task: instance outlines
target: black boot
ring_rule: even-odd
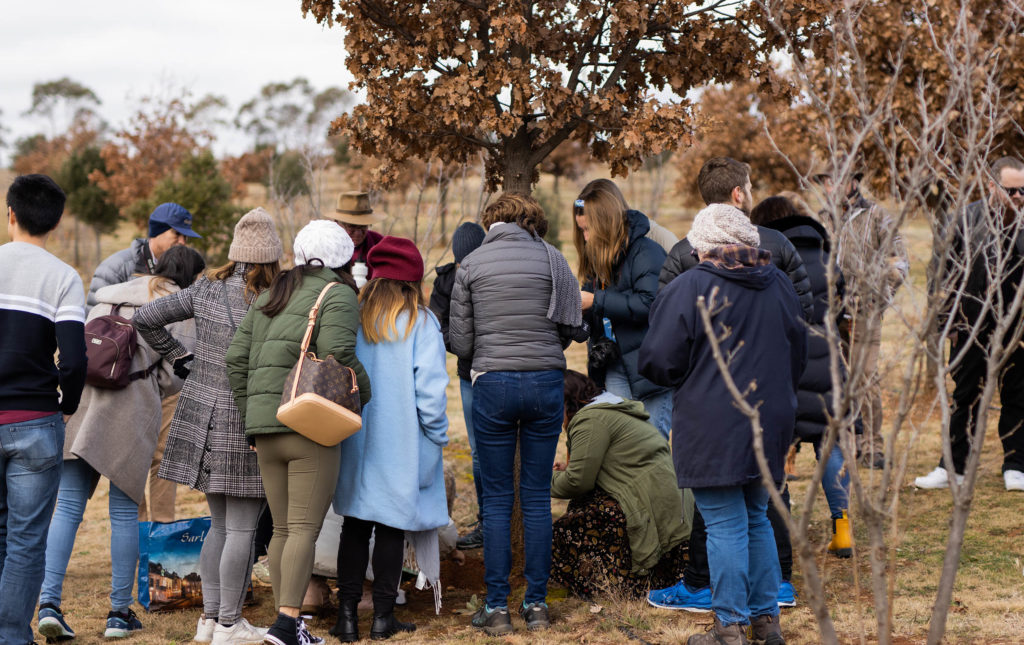
[[[381,640],[389,638],[400,632],[412,632],[416,630],[416,625],[411,623],[405,623],[398,621],[395,617],[393,611],[386,614],[380,615],[375,614],[371,628],[370,635],[371,639],[376,640]]]
[[[354,600],[340,600],[339,604],[337,620],[333,628],[329,629],[330,634],[337,637],[340,641],[346,643],[359,641],[359,634],[357,608],[359,599]]]

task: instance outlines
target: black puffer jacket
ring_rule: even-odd
[[[827,422],[826,412],[831,410],[831,384],[829,347],[825,334],[825,321],[828,314],[828,290],[827,267],[830,260],[831,247],[827,232],[819,222],[804,216],[793,216],[767,223],[766,227],[779,231],[790,240],[802,259],[808,277],[813,303],[813,312],[808,321],[807,364],[799,382],[797,394],[797,415],[795,434],[800,440],[812,440],[823,435]],[[842,291],[842,277],[837,266],[833,269],[840,295]]]
[[[759,249],[770,251],[772,263],[787,275],[795,288],[805,319],[809,319],[813,311],[813,299],[807,274],[802,258],[789,240],[778,231],[760,226],[758,226],[760,241]],[[697,266],[699,261],[693,253],[693,248],[685,237],[672,248],[660,272],[659,287],[663,288],[677,276],[685,271]]]
[[[458,265],[453,262],[435,268],[436,276],[429,301],[429,308],[437,317],[440,323],[445,347],[449,353],[454,353],[450,342],[449,329],[451,298],[454,285],[456,272]],[[471,380],[471,366],[472,360],[468,358],[458,358],[457,365],[457,373],[461,380]]]
[[[637,367],[638,351],[649,328],[648,313],[658,291],[658,276],[666,256],[662,247],[646,236],[650,227],[648,218],[638,211],[628,210],[626,214],[628,237],[625,253],[619,256],[613,270],[615,284],[600,288],[591,280],[586,280],[581,289],[595,294],[593,307],[584,314],[590,325],[592,341],[604,335],[603,318],[607,317],[611,323],[633,397],[639,399],[666,389],[652,383],[639,374]]]

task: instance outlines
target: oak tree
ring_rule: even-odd
[[[594,159],[609,164],[614,175],[622,175],[653,154],[689,144],[695,127],[688,91],[709,83],[755,78],[766,93],[778,92],[768,58],[786,39],[768,26],[760,3],[737,0],[713,0],[702,4],[681,0],[584,0],[569,3],[558,0],[445,0],[405,2],[394,0],[302,0],[302,13],[311,13],[319,23],[344,27],[348,69],[355,79],[352,87],[365,95],[365,102],[334,121],[331,131],[347,135],[358,151],[387,160],[376,176],[384,184],[394,178],[394,164],[413,156],[463,164],[479,151],[486,153],[489,187],[528,193],[537,178],[537,166],[565,140],[578,140]],[[777,7],[795,18],[787,38],[802,44],[818,31],[826,3],[783,1]]]

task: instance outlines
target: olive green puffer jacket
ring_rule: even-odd
[[[226,359],[229,380],[237,406],[245,422],[247,436],[293,431],[276,420],[276,412],[280,404],[285,379],[299,357],[301,342],[307,326],[309,312],[323,288],[330,282],[338,282],[333,270],[323,268],[305,277],[283,311],[273,318],[267,317],[260,309],[269,300],[269,292],[263,292],[241,323],[227,352]],[[356,372],[362,406],[369,402],[371,394],[369,378],[355,354],[356,337],[359,326],[359,309],[356,295],[350,287],[340,284],[330,290],[323,300],[309,349],[321,358],[331,355],[343,365],[351,367]]]

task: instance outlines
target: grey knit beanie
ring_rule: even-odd
[[[759,246],[760,238],[757,228],[741,210],[726,204],[712,204],[703,209],[695,216],[691,229],[686,238],[700,256],[713,248],[726,245],[739,244],[755,247]]]
[[[236,224],[228,255],[230,261],[247,263],[264,264],[279,261],[282,255],[283,248],[271,217],[264,209],[257,207],[244,215]]]

